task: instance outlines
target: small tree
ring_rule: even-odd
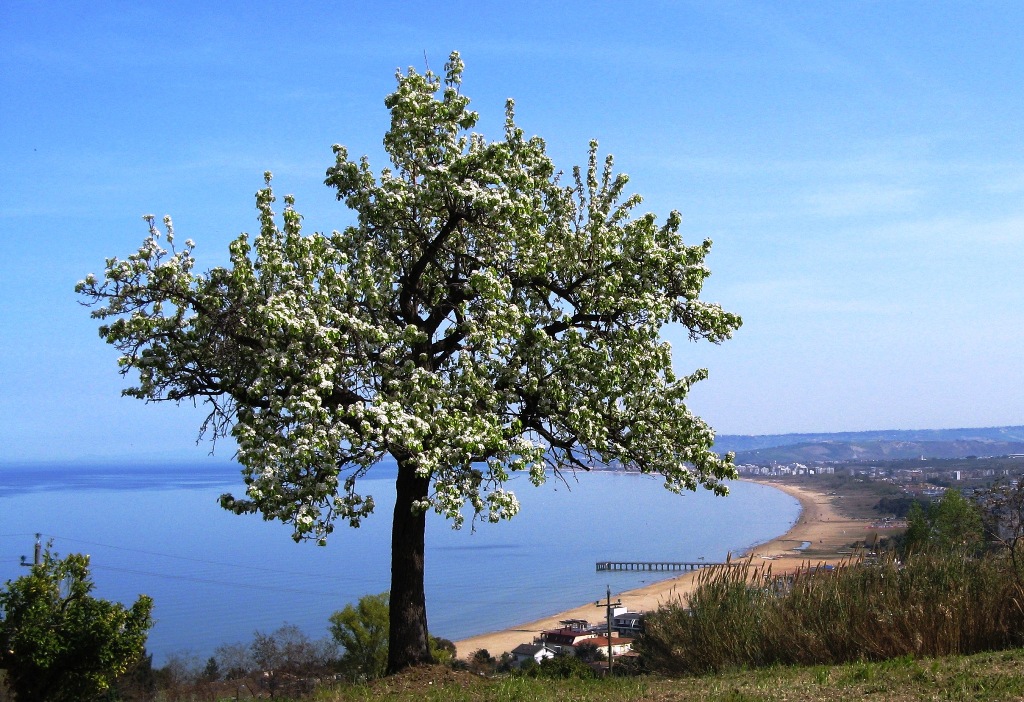
[[[29,574],[7,583],[0,593],[0,668],[6,669],[6,682],[19,702],[73,702],[88,699],[107,690],[114,679],[123,674],[142,656],[146,638],[151,624],[152,599],[142,594],[131,608],[90,596],[95,586],[89,576],[89,556],[74,553],[60,560],[46,548],[40,563],[33,566]]]
[[[964,556],[977,554],[985,543],[981,511],[976,503],[966,498],[957,490],[948,489],[940,499],[923,508],[917,503],[913,504],[907,516],[908,526],[905,536],[905,549],[908,553],[929,550],[956,554]]]
[[[382,676],[386,669],[388,654],[389,624],[389,592],[361,597],[356,606],[348,605],[330,616],[330,632],[335,642],[345,650],[339,662],[342,672],[351,679],[372,679]]]
[[[392,165],[375,174],[365,158],[353,162],[339,144],[325,181],[355,214],[352,226],[327,234],[303,234],[294,198],[288,195],[279,220],[269,172],[256,198],[261,232],[252,240],[244,234],[230,245],[230,266],[195,274],[192,240],[177,249],[170,218],[165,218],[166,244],[149,216],[150,235],[128,260],[109,259],[102,279],[89,275],[75,288],[94,306],[102,337],[121,351],[121,372],[139,371],[139,382],[123,394],[150,401],[205,401],[211,409],[202,430],[235,437],[246,486],[244,497],[222,496],[222,507],[292,524],[294,538],[325,542],[338,520],[355,526],[374,509],[372,496],[359,494],[358,480],[388,455],[398,464],[392,532],[388,671],[432,660],[424,591],[425,513],[431,508],[460,525],[465,512],[493,522],[515,516],[520,502],[505,486],[512,472],[524,471],[536,485],[546,481],[546,470],[588,470],[596,464],[617,464],[663,477],[666,488],[679,492],[704,487],[724,495],[723,479],[736,476],[731,459],[713,452],[713,430],[686,408],[685,398],[706,371],[677,376],[662,328],[677,323],[695,340],[723,341],[740,325],[740,318],[700,299],[711,241],[686,246],[679,232],[682,217],[674,211],[660,225],[654,214],[635,215],[641,197],[625,194],[627,181],[591,142],[587,166],[563,181],[539,137],[525,138],[508,101],[503,139],[490,141],[472,131],[479,117],[461,91],[463,63],[453,52],[442,76],[408,70],[385,101],[392,121],[383,141]]]
[[[389,634],[389,593],[385,592],[375,595],[368,595],[361,598],[355,607],[350,604],[330,616],[330,631],[335,643],[345,651],[339,661],[340,671],[351,679],[374,679],[385,674],[388,656]],[[447,639],[431,636],[429,641],[431,655],[436,662],[446,664],[455,660],[457,651],[454,643]]]
[[[215,657],[212,656],[208,658],[203,670],[200,680],[207,683],[216,681],[221,678],[221,673],[218,662]]]

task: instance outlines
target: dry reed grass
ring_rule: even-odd
[[[770,564],[756,566],[752,561],[702,572],[696,590],[686,599],[667,604],[645,619],[645,632],[636,645],[650,669],[668,675],[703,673],[733,668],[785,664],[813,665],[882,660],[906,656],[943,656],[1009,648],[1024,643],[1024,600],[1018,580],[1009,569],[1008,560],[992,557],[969,559],[939,554],[920,554],[902,564],[890,556],[869,564],[859,556],[830,569],[807,564],[795,574],[773,575]]]

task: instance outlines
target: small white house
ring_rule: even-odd
[[[538,664],[543,660],[554,657],[556,653],[554,649],[542,643],[536,644],[525,644],[521,644],[511,651],[516,667],[521,667],[523,663],[532,658]]]

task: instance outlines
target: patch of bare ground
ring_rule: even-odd
[[[416,699],[426,697],[437,699],[436,695],[441,694],[446,690],[468,693],[486,688],[490,681],[474,673],[454,669],[444,665],[432,665],[412,667],[398,674],[374,681],[365,686],[372,694],[372,698],[393,699]],[[466,699],[475,699],[473,696]]]

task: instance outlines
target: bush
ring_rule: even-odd
[[[0,594],[0,667],[6,670],[6,683],[19,702],[34,700],[53,702],[89,699],[108,690],[112,682],[140,659],[151,623],[152,599],[141,595],[131,608],[91,596],[94,586],[89,573],[89,557],[75,553],[61,560],[47,548],[40,563],[33,566],[28,575],[6,583]]]
[[[449,664],[456,659],[457,652],[455,644],[451,640],[439,637],[430,636],[429,642],[431,654],[434,659],[437,663],[445,665]]]
[[[367,595],[361,598],[355,606],[350,604],[330,616],[330,632],[336,643],[345,649],[339,664],[342,671],[349,679],[374,679],[383,676],[387,665],[389,630],[389,592],[374,595]]]
[[[468,663],[468,669],[474,672],[485,675],[489,675],[494,673],[497,665],[497,660],[491,655],[487,649],[478,649],[469,656]]]
[[[982,512],[978,505],[964,497],[956,490],[947,490],[940,499],[929,504],[924,508],[918,503],[913,504],[907,514],[908,528],[904,536],[904,553],[916,553],[924,551],[933,551],[968,556],[978,555],[984,545],[984,538]]]
[[[341,672],[349,680],[372,680],[383,676],[387,667],[389,639],[389,592],[362,596],[354,607],[351,603],[330,616],[330,631],[335,643],[345,650],[338,664]],[[450,664],[456,657],[455,643],[447,639],[429,636],[429,650],[436,663]]]
[[[536,664],[522,667],[522,675],[533,678],[570,679],[588,679],[595,678],[596,674],[589,664],[571,655],[558,656],[547,658]]]
[[[598,662],[606,660],[607,656],[604,650],[600,648],[595,644],[584,641],[576,645],[576,657],[585,662]]]

